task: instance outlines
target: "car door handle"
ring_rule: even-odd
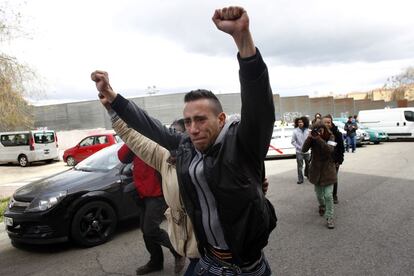
[[[399,122],[397,122],[397,126],[399,126]]]

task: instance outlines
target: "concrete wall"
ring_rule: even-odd
[[[310,111],[309,108],[309,97],[307,96],[296,96],[294,97],[281,97],[280,100],[280,110],[281,120],[291,123],[293,122],[295,118],[300,116],[307,115],[308,115]]]
[[[343,99],[334,99],[334,113],[333,117],[345,117],[356,114],[355,113],[354,106],[354,100],[351,98],[345,98]]]
[[[276,120],[283,120],[289,122],[293,121],[294,117],[307,115],[312,118],[317,111],[323,115],[327,114],[331,114],[335,117],[343,117],[350,115],[357,114],[360,110],[371,109],[380,109],[386,107],[397,107],[397,102],[391,102],[364,100],[355,100],[351,98],[335,99],[331,97],[310,98],[306,96],[285,97],[275,94],[274,99]],[[110,119],[105,110],[97,99],[96,101],[90,101],[43,106],[34,107],[35,127],[45,127],[59,131],[78,130],[103,129],[111,129]],[[158,119],[164,124],[169,124],[174,120],[182,117],[184,93],[177,94],[157,95],[142,97],[131,98],[136,104],[144,109],[152,116]],[[241,101],[239,92],[232,94],[216,94],[222,104],[224,111],[228,114],[240,113],[241,109]],[[414,101],[408,101],[407,106],[414,106]]]
[[[378,109],[382,109],[385,108],[386,104],[385,104],[384,100],[375,101],[367,100],[356,100],[355,103],[355,114],[358,114],[360,110]]]
[[[325,115],[329,114],[333,115],[335,111],[334,104],[334,98],[330,96],[330,97],[311,98],[309,99],[310,107],[310,114],[307,114],[312,118],[314,118],[314,114],[319,113],[323,115]]]

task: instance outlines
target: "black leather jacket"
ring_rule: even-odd
[[[258,259],[268,240],[270,233],[276,225],[276,216],[272,205],[265,197],[262,190],[263,166],[273,130],[275,115],[273,97],[270,86],[267,69],[258,50],[256,56],[245,59],[239,57],[242,106],[240,122],[233,122],[228,129],[222,142],[212,146],[205,152],[204,165],[204,172],[209,186],[216,200],[219,217],[226,241],[236,261],[241,263]],[[128,125],[169,150],[174,150],[177,155],[177,173],[181,194],[185,208],[193,224],[201,255],[207,246],[207,242],[201,220],[201,211],[198,198],[188,170],[192,159],[196,153],[193,145],[187,135],[173,132],[162,125],[158,120],[151,118],[148,114],[133,103],[118,95],[111,105],[115,111]]]
[[[332,124],[333,126],[331,130],[335,137],[335,141],[337,144],[333,153],[333,158],[335,162],[335,163],[342,164],[344,160],[344,150],[345,152],[344,145],[343,136],[341,132],[338,129],[336,125]]]

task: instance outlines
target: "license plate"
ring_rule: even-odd
[[[5,225],[8,226],[13,226],[13,218],[5,217],[4,216]]]

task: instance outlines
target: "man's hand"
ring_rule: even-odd
[[[221,9],[216,9],[212,19],[218,29],[222,31],[231,35],[244,32],[249,31],[249,20],[248,16],[246,12],[243,8],[239,7],[230,7]]]
[[[231,7],[220,9],[216,9],[212,19],[217,28],[222,31],[231,35],[235,41],[239,50],[240,55],[242,58],[246,58],[255,55],[256,49],[251,36],[249,28],[249,18],[245,10],[241,7],[235,7],[231,6]]]
[[[102,104],[107,108],[113,101],[117,95],[117,93],[113,91],[112,87],[110,86],[109,81],[108,73],[104,71],[95,70],[91,75],[91,79],[96,83],[96,87],[99,92],[98,96]]]

